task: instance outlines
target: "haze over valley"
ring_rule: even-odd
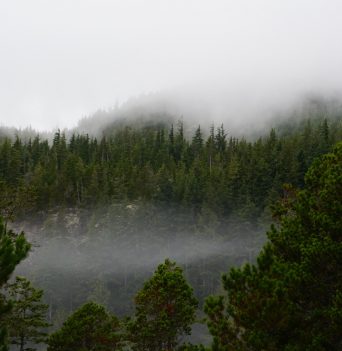
[[[0,268],[0,350],[90,351],[95,350],[114,351],[341,350],[342,269],[341,264],[342,84],[341,66],[342,1],[281,1],[167,0],[61,0],[57,2],[14,0],[0,3]]]

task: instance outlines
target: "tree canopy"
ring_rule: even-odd
[[[245,350],[338,350],[342,348],[340,332],[342,328],[341,243],[342,214],[341,163],[342,143],[338,144],[333,151],[313,163],[316,158],[332,149],[332,145],[342,138],[342,126],[339,120],[330,120],[324,117],[286,124],[281,130],[272,128],[265,136],[246,139],[232,137],[222,124],[218,129],[213,124],[208,134],[200,125],[191,136],[185,133],[182,121],[177,126],[162,124],[133,126],[122,126],[98,138],[75,134],[68,136],[58,130],[50,142],[37,136],[27,140],[0,138],[0,213],[4,218],[0,223],[0,288],[5,285],[17,265],[27,254],[30,248],[23,235],[7,229],[6,223],[17,215],[37,219],[47,240],[50,235],[67,246],[71,243],[81,253],[92,247],[95,241],[105,243],[114,238],[118,250],[130,247],[127,252],[137,254],[144,245],[155,240],[168,243],[174,238],[182,240],[190,233],[210,241],[213,237],[226,244],[235,234],[242,247],[248,236],[257,251],[261,244],[254,228],[268,218],[268,209],[283,195],[283,199],[274,208],[276,223],[268,232],[268,240],[255,263],[232,269],[223,276],[224,295],[208,297],[205,307],[210,331],[214,335],[212,351]],[[135,315],[124,324],[95,302],[87,303],[74,312],[74,307],[93,299],[120,313],[128,312],[121,306],[124,297],[138,290],[149,272],[139,272],[139,265],[119,262],[115,270],[123,272],[117,280],[110,269],[105,272],[99,256],[113,256],[111,246],[86,260],[89,270],[63,273],[49,265],[35,272],[40,282],[47,283],[51,315],[60,313],[60,321],[70,312],[70,316],[59,330],[52,333],[48,340],[48,350],[119,350],[128,346],[137,351],[204,350],[202,346],[181,343],[183,337],[188,335],[195,320],[198,302],[180,267],[168,260],[161,264],[135,297]],[[39,329],[45,325],[42,317],[45,305],[40,303],[42,291],[34,289],[26,279],[20,278],[10,286],[13,302],[0,295],[0,351],[7,351],[6,328],[10,329],[13,338],[24,349],[26,340],[40,341],[43,335]],[[225,268],[251,259],[243,248],[212,258],[186,263],[187,273],[199,299],[216,291],[219,273]],[[64,230],[70,234],[77,230],[83,235],[56,236]],[[99,266],[102,271],[93,285],[93,274]],[[58,284],[55,273],[59,273],[64,285]],[[195,254],[198,246],[189,248]]]
[[[206,302],[205,310],[208,316],[208,326],[214,338],[213,349],[222,351],[239,350],[340,350],[342,346],[342,232],[342,143],[338,143],[333,152],[315,161],[306,175],[304,189],[297,192],[289,187],[284,199],[275,210],[275,214],[279,219],[279,225],[274,225],[268,233],[269,240],[258,257],[256,265],[247,264],[241,268],[234,268],[223,276],[223,285],[228,295],[224,296],[209,297]]]
[[[46,320],[48,305],[43,303],[42,304],[43,290],[34,288],[30,281],[23,277],[17,276],[14,282],[9,284],[5,287],[6,295],[11,299],[13,306],[10,312],[6,318],[6,324],[8,325],[10,340],[11,344],[18,345],[20,351],[28,350],[32,350],[32,348],[27,346],[28,343],[32,343],[37,344],[45,341],[47,334],[45,330],[49,325]]]
[[[196,310],[198,303],[196,299],[193,295],[193,291],[184,278],[181,268],[174,263],[167,259],[163,264],[159,265],[153,276],[146,282],[135,298],[135,304],[136,308],[135,317],[129,328],[131,332],[131,338],[133,342],[133,349],[141,351],[151,351],[174,350],[178,344],[180,336],[190,334],[191,330],[191,326],[195,320]]]
[[[107,351],[119,350],[119,343],[121,338],[120,333],[120,324],[117,318],[106,311],[104,307],[93,302],[88,302],[75,311],[64,323],[61,329],[51,334],[48,340],[48,351],[67,351],[71,350],[76,351],[102,351],[109,350]]]
[[[26,257],[30,249],[30,244],[26,240],[23,232],[17,235],[12,230],[8,230],[1,216],[0,218],[0,288],[2,288],[7,281],[17,265]],[[0,314],[1,318],[0,323],[0,351],[7,351],[7,327],[4,321],[6,314],[10,312],[12,304],[5,299],[2,294],[0,297]]]
[[[199,126],[192,134],[185,137],[182,121],[178,123],[177,128],[164,124],[119,127],[99,139],[85,135],[73,134],[68,139],[63,132],[57,131],[51,143],[37,136],[24,141],[17,137],[13,140],[0,139],[0,189],[4,196],[0,200],[0,211],[7,216],[42,210],[56,206],[80,206],[101,205],[120,201],[140,199],[160,205],[185,206],[193,209],[196,215],[209,210],[213,212],[221,219],[234,214],[247,219],[256,219],[281,193],[282,183],[288,183],[302,187],[304,175],[314,158],[328,151],[332,145],[342,138],[342,129],[338,121],[321,118],[304,120],[295,127],[293,122],[276,130],[272,129],[264,136],[250,140],[236,138],[222,125],[217,128],[212,126],[209,132]]]

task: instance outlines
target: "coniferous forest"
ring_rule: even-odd
[[[198,127],[190,131],[183,120],[170,123],[158,120],[148,123],[120,125],[104,131],[101,137],[57,130],[49,140],[37,135],[26,137],[20,134],[0,137],[0,286],[0,350],[71,350],[185,350],[340,350],[342,346],[342,248],[341,244],[342,214],[342,116],[314,114],[308,117],[283,121],[260,136],[234,137],[227,126]]]
[[[112,134],[99,139],[85,135],[73,134],[68,140],[64,133],[57,130],[51,143],[37,136],[24,141],[18,137],[1,139],[0,151],[1,207],[3,216],[10,218],[12,214],[23,215],[56,207],[69,207],[88,208],[125,201],[132,202],[138,201],[151,203],[160,206],[189,208],[196,219],[206,212],[212,212],[220,219],[234,215],[251,220],[257,219],[283,192],[283,184],[288,183],[299,188],[303,187],[305,173],[315,158],[331,150],[332,146],[341,139],[342,131],[340,119],[310,118],[301,121],[300,125],[282,125],[278,130],[272,129],[264,136],[251,140],[234,138],[223,125],[203,131],[200,126],[189,137],[185,137],[182,120],[168,127],[161,123],[136,129],[129,126],[114,130]]]
[[[0,351],[342,351],[342,89],[341,0],[245,0],[60,0],[0,1]]]

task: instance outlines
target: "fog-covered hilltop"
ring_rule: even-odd
[[[325,118],[334,119],[340,117],[342,113],[342,101],[338,95],[303,94],[285,104],[276,100],[267,104],[263,108],[250,105],[247,98],[244,105],[240,100],[238,103],[228,96],[225,102],[218,101],[216,107],[200,95],[193,94],[191,99],[189,95],[156,93],[133,98],[119,106],[105,110],[99,110],[92,115],[82,118],[74,130],[79,133],[100,137],[104,134],[108,135],[116,129],[126,125],[139,128],[143,125],[157,125],[164,122],[167,127],[182,119],[185,130],[185,135],[189,136],[200,124],[203,130],[209,130],[211,125],[221,126],[222,122],[229,132],[236,137],[242,137],[249,138],[263,135],[270,128],[279,128],[291,120],[292,126],[307,118]]]
[[[69,140],[72,134],[87,134],[91,137],[100,138],[104,135],[108,136],[127,126],[137,129],[148,126],[157,128],[163,126],[168,128],[181,120],[183,124],[185,137],[190,138],[196,128],[201,125],[203,132],[207,135],[212,125],[219,126],[223,124],[229,133],[235,137],[254,138],[264,135],[270,129],[280,130],[287,126],[293,127],[308,118],[313,119],[327,118],[331,120],[338,119],[342,113],[342,102],[339,95],[303,94],[285,104],[278,101],[269,102],[268,107],[259,108],[250,106],[247,99],[244,104],[249,112],[246,114],[241,107],[241,102],[238,107],[230,98],[223,104],[221,100],[216,107],[198,95],[193,95],[192,99],[188,95],[174,94],[164,92],[137,96],[128,100],[124,103],[111,108],[101,109],[79,119],[76,128],[59,128]],[[36,130],[31,127],[22,128],[18,129],[10,126],[0,125],[0,138],[13,138],[17,135],[25,142],[39,134],[42,139],[47,139],[50,143],[57,128],[50,130]]]
[[[342,351],[342,83],[341,66],[342,0],[232,1],[88,0],[32,1],[15,0],[0,2],[0,351],[302,351]]]

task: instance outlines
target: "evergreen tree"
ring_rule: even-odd
[[[219,153],[223,154],[225,152],[227,144],[226,139],[227,134],[226,133],[222,124],[220,128],[217,129],[217,133],[215,136],[215,145]]]
[[[192,139],[192,143],[191,146],[195,157],[199,155],[201,153],[203,146],[203,139],[202,132],[200,126],[198,126]]]
[[[82,306],[69,317],[64,323],[61,329],[51,334],[48,340],[48,351],[109,351],[120,350],[121,334],[119,321],[116,317],[109,314],[104,307],[93,302],[88,302]]]
[[[6,294],[12,303],[13,305],[12,310],[5,320],[8,326],[10,341],[13,345],[18,345],[20,351],[33,350],[31,347],[25,347],[29,343],[37,344],[45,341],[47,334],[43,330],[49,326],[46,320],[48,305],[42,303],[43,290],[37,289],[33,287],[30,281],[23,277],[16,277],[15,282],[8,284],[5,288]]]
[[[7,229],[1,217],[0,218],[0,288],[2,288],[7,281],[17,265],[26,257],[30,248],[30,244],[26,240],[23,232],[17,235],[12,231]],[[12,305],[5,300],[3,295],[0,296],[0,351],[7,351],[7,340],[6,338],[7,334],[6,315],[10,312]]]
[[[342,144],[340,142],[332,153],[315,162],[306,175],[305,188],[296,195],[293,191],[287,191],[287,196],[274,212],[280,219],[280,227],[273,226],[268,233],[269,241],[260,254],[255,265],[248,264],[239,269],[233,269],[223,277],[223,285],[228,295],[226,299],[222,296],[208,298],[205,307],[210,331],[214,337],[213,350],[340,350],[342,346],[341,332],[342,328],[342,243],[341,238],[342,216]]]
[[[135,316],[129,327],[134,350],[145,351],[151,351],[174,350],[179,341],[178,338],[182,335],[188,335],[191,331],[191,326],[195,320],[195,314],[198,303],[193,295],[193,291],[184,278],[181,268],[174,263],[167,259],[163,264],[159,265],[156,271],[150,280],[145,283],[143,288],[138,293],[135,298],[136,311]]]

